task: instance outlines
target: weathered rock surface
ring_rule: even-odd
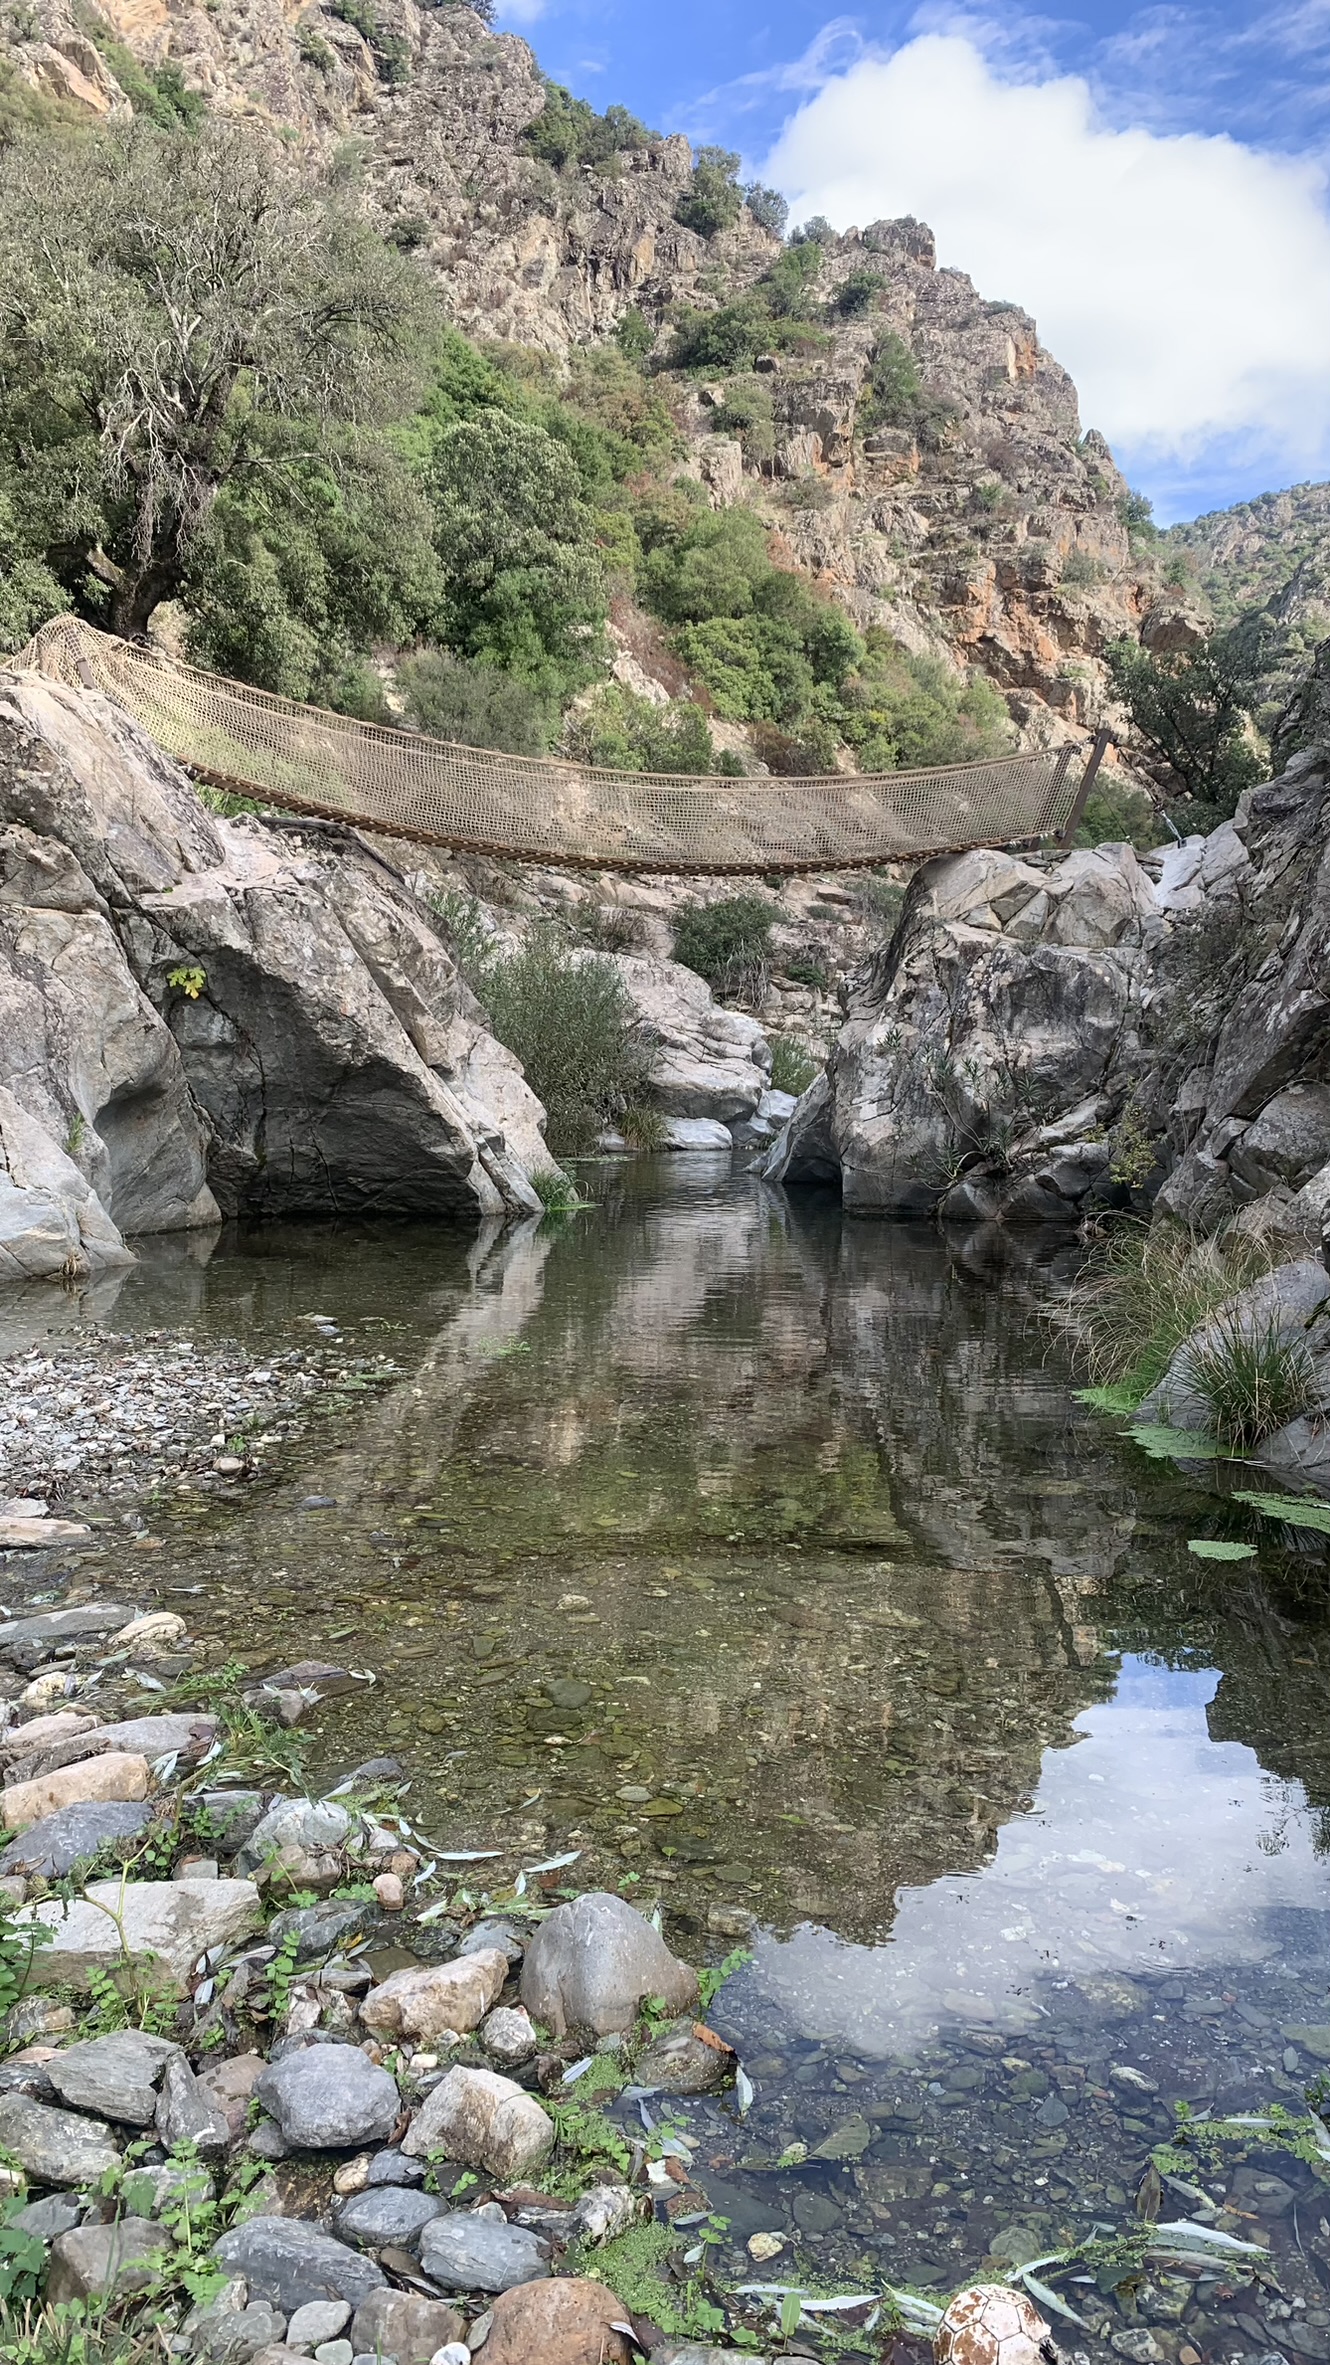
[[[148,1801],[103,1801],[78,1803],[41,1818],[8,1844],[0,1858],[0,1873],[37,1872],[50,1879],[68,1872],[75,1863],[95,1856],[100,1847],[114,1841],[132,1839],[142,1832],[152,1816]]]
[[[251,2298],[265,2299],[289,2314],[302,2305],[315,2300],[344,2300],[357,2308],[386,2281],[376,2263],[303,2220],[257,2216],[223,2235],[214,2246],[214,2253],[228,2273],[245,2279]]]
[[[476,1951],[446,1963],[396,1972],[365,1996],[360,2012],[366,2026],[377,2034],[431,2041],[446,2032],[467,2033],[476,2028],[496,2001],[507,1979],[509,1967],[506,1953],[498,1949]]]
[[[673,1956],[649,1921],[624,1900],[608,1892],[592,1892],[557,1908],[542,1924],[527,1949],[521,1980],[521,1999],[533,2018],[563,2037],[571,2027],[602,2035],[628,2030],[645,1995],[658,1996],[675,2012],[697,2003],[697,1974]]]
[[[448,2071],[426,2099],[403,2140],[402,2150],[413,2157],[427,2157],[431,2150],[441,2147],[449,2158],[508,2180],[530,2174],[547,2158],[554,2145],[555,2126],[539,2101],[511,2080],[489,2071],[457,2065]]]
[[[130,2216],[112,2224],[88,2224],[60,2235],[53,2243],[45,2291],[46,2302],[55,2306],[144,2289],[151,2283],[163,2257],[172,2248],[172,2238],[165,2228],[153,2222]]]
[[[7,1785],[0,1797],[0,1807],[6,1829],[19,1830],[81,1803],[96,1801],[139,1801],[146,1797],[151,1779],[148,1761],[141,1755],[115,1750],[45,1775]]]
[[[139,2127],[152,2125],[158,2104],[157,2089],[166,2065],[174,2058],[184,2058],[174,2041],[129,2028],[78,2044],[56,2055],[48,2065],[48,2077],[60,2100],[73,2108]]]
[[[101,2122],[49,2107],[20,2094],[0,2094],[0,2144],[37,2184],[65,2187],[89,2184],[118,2163],[121,2152],[108,2127]]]
[[[195,1962],[206,1951],[225,1942],[252,1935],[263,1919],[258,1893],[250,1882],[222,1879],[210,1881],[91,1883],[84,1898],[67,1906],[59,1899],[23,1909],[17,1919],[42,1921],[52,1932],[52,1943],[36,1950],[29,1984],[49,1987],[67,1984],[86,1990],[91,1971],[115,1967],[126,1958],[137,1965],[152,1962],[160,1974],[182,1988]]]
[[[463,2336],[466,2321],[458,2310],[446,2303],[386,2289],[372,2293],[358,2307],[350,2330],[355,2353],[397,2357],[399,2365],[426,2365],[437,2349]]]
[[[397,2085],[390,2073],[371,2062],[356,2046],[321,2043],[293,2053],[266,2068],[253,2087],[257,2099],[274,2117],[286,2142],[302,2148],[334,2149],[381,2141],[393,2128],[401,2109]]]
[[[530,2365],[538,2357],[543,2365],[616,2365],[629,2365],[634,2345],[615,2327],[627,2321],[623,2302],[605,2286],[588,2278],[563,2278],[544,2284],[530,2284],[510,2290],[495,2301],[490,2332],[486,2343],[487,2365]]]
[[[696,2033],[695,2024],[686,2017],[659,2030],[634,2065],[635,2082],[670,2093],[691,2094],[704,2093],[727,2077],[734,2067],[734,2056],[719,2040],[711,2042]]]
[[[209,816],[178,769],[109,701],[26,675],[0,675],[0,1014],[0,1273],[58,1272],[123,1255],[122,1234],[215,1222],[224,1210],[311,1212],[332,1208],[475,1217],[535,1212],[539,1203],[503,1130],[503,1117],[533,1155],[543,1114],[509,1055],[493,1044],[424,910],[382,864],[357,847],[319,861],[293,851],[279,831]],[[197,991],[171,985],[172,974],[202,973]],[[502,1115],[476,1094],[478,1082],[502,1103]]]
[[[706,981],[678,963],[629,954],[609,955],[637,1014],[644,1038],[654,1050],[648,1088],[651,1100],[669,1119],[708,1120],[727,1127],[754,1115],[768,1087],[772,1052],[756,1020],[717,1004]],[[670,1143],[678,1147],[712,1146],[685,1139]]]
[[[448,2205],[433,2195],[401,2186],[383,2185],[354,2196],[339,2206],[334,2219],[337,2236],[372,2251],[386,2244],[416,2249],[424,2226],[445,2213]]]
[[[435,2218],[424,2227],[420,2243],[421,2266],[427,2278],[446,2290],[498,2293],[549,2274],[547,2246],[528,2229],[508,2223],[498,2208],[492,2217],[487,2211],[456,2211]]]
[[[195,2075],[182,2053],[166,2060],[155,2118],[156,2133],[168,2150],[188,2144],[203,2158],[225,2152],[232,2139],[230,2123],[223,2105]]]

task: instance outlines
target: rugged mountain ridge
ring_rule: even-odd
[[[982,669],[1000,689],[1027,745],[1061,739],[1098,721],[1108,700],[1103,650],[1123,633],[1162,646],[1190,627],[1148,544],[1132,537],[1127,489],[1101,436],[1081,433],[1075,388],[1019,308],[985,301],[962,273],[938,268],[931,232],[910,220],[825,237],[805,291],[810,305],[831,308],[820,349],[757,354],[753,368],[665,378],[688,447],[684,469],[702,480],[715,507],[749,503],[775,531],[784,562],[808,570],[864,623],[885,626],[911,651]],[[669,370],[681,308],[707,313],[750,295],[782,250],[748,207],[708,237],[677,218],[694,160],[683,138],[649,138],[589,165],[531,154],[525,136],[547,106],[547,86],[525,41],[495,32],[462,0],[424,9],[411,0],[342,0],[290,14],[275,0],[217,0],[205,8],[163,0],[108,0],[96,16],[78,0],[40,0],[8,23],[5,48],[13,70],[44,93],[106,118],[129,113],[133,71],[173,75],[212,109],[272,124],[315,165],[357,172],[389,235],[424,261],[463,332],[556,356],[611,337],[631,313],[654,342],[651,363]],[[758,439],[732,427],[734,379],[770,406],[770,436]],[[914,378],[914,395],[883,404],[877,362],[899,342]]]

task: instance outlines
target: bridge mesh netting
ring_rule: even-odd
[[[1070,747],[933,770],[791,778],[657,775],[604,769],[455,745],[296,704],[62,618],[45,625],[14,663],[69,685],[99,689],[129,712],[164,750],[215,787],[293,810],[424,843],[564,867],[669,873],[776,873],[867,866],[984,844],[1007,845],[1061,834],[1076,802]]]

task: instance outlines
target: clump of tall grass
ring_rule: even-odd
[[[1139,1403],[1164,1375],[1178,1349],[1230,1299],[1279,1260],[1273,1247],[1244,1236],[1226,1243],[1198,1238],[1177,1224],[1130,1224],[1118,1226],[1053,1313],[1054,1324],[1070,1337],[1075,1354],[1097,1386],[1114,1388],[1124,1403]]]
[[[1211,1322],[1185,1356],[1185,1379],[1207,1407],[1211,1433],[1241,1453],[1309,1410],[1316,1397],[1315,1377],[1306,1341],[1290,1334],[1276,1312],[1259,1319],[1231,1310]]]

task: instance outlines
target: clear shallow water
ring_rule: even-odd
[[[201,1255],[156,1249],[99,1310],[120,1330],[169,1325],[242,1336],[264,1362],[309,1339],[300,1317],[329,1314],[356,1353],[393,1356],[402,1374],[386,1392],[341,1395],[321,1432],[258,1484],[152,1507],[153,1561],[113,1540],[103,1575],[178,1597],[215,1650],[271,1666],[323,1655],[375,1673],[371,1695],[324,1711],[312,1745],[319,1774],[391,1745],[407,1760],[418,1815],[446,1847],[502,1847],[512,1862],[578,1846],[578,1884],[640,1875],[629,1894],[663,1897],[682,1951],[723,1953],[743,1912],[756,1917],[755,1961],[725,1988],[712,2017],[741,2046],[757,2095],[743,2127],[724,2098],[680,2105],[699,2138],[696,2187],[731,2219],[732,2241],[779,2230],[822,2271],[951,2284],[972,2267],[1120,2222],[1174,2104],[1298,2107],[1318,2058],[1285,2030],[1330,2023],[1330,1880],[1322,1822],[1330,1791],[1324,1562],[1271,1530],[1257,1562],[1235,1571],[1187,1555],[1188,1535],[1251,1531],[1200,1485],[1140,1456],[1072,1402],[1065,1362],[1037,1312],[1050,1283],[1017,1237],[1005,1269],[967,1269],[931,1230],[845,1223],[834,1205],[774,1197],[704,1160],[586,1170],[598,1212],[486,1246],[423,1230],[275,1230]],[[1302,2308],[1284,2320],[1246,2290],[1134,2300],[1160,2354],[1330,2356],[1319,2225],[1330,2195],[1305,2165],[1275,2153],[1236,2169],[1235,2204],[1273,2237]],[[1092,2288],[1090,2317],[1120,2331],[1137,2319]],[[791,2138],[836,2155],[774,2170]]]

